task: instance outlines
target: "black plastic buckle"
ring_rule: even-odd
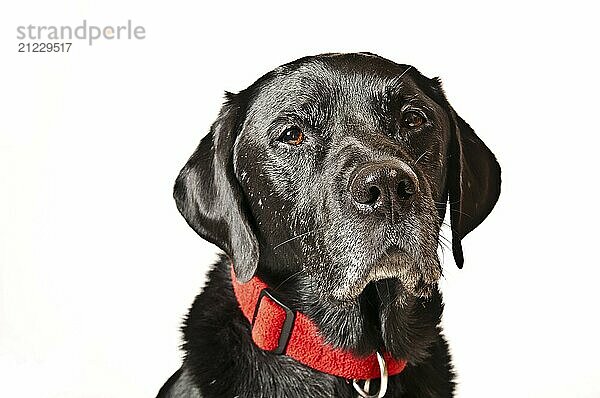
[[[252,319],[252,326],[253,328],[259,310],[262,299],[266,296],[268,297],[285,311],[286,317],[282,326],[278,342],[278,347],[271,351],[276,354],[283,354],[285,351],[290,338],[296,315],[295,312],[285,305],[273,295],[273,293],[270,289],[266,288],[260,292]]]

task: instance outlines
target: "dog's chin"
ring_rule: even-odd
[[[330,297],[333,302],[343,306],[358,304],[360,297],[369,285],[373,285],[378,289],[388,291],[391,285],[396,293],[389,300],[396,300],[401,304],[407,296],[422,298],[430,298],[437,287],[437,283],[441,275],[439,264],[437,258],[424,264],[416,264],[414,258],[401,250],[392,250],[387,252],[371,265],[364,268],[363,272],[350,273],[350,277],[345,280],[342,285],[331,290]]]

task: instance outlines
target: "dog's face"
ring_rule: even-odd
[[[493,154],[449,105],[437,80],[424,78],[416,69],[367,54],[344,54],[304,58],[276,69],[239,94],[230,95],[210,133],[202,142],[178,178],[174,193],[180,210],[190,225],[203,237],[221,247],[232,258],[238,279],[247,280],[257,271],[286,278],[301,274],[309,278],[313,291],[321,297],[341,304],[354,301],[371,281],[394,279],[406,295],[427,297],[442,273],[436,250],[448,196],[450,201],[455,260],[462,267],[461,239],[489,214],[499,195],[500,171]]]
[[[234,168],[259,232],[260,253],[269,268],[302,265],[322,293],[341,301],[351,300],[357,297],[368,283],[376,279],[399,278],[410,291],[422,293],[438,279],[440,271],[436,250],[440,219],[435,202],[443,202],[446,157],[450,134],[450,122],[442,107],[429,97],[406,72],[409,67],[389,64],[373,57],[331,57],[302,63],[274,76],[257,90],[248,108],[234,147]]]

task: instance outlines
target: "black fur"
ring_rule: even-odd
[[[210,272],[205,290],[196,298],[183,328],[185,357],[182,367],[161,390],[159,397],[356,397],[349,381],[311,370],[289,358],[258,350],[251,340],[250,325],[241,313],[232,291],[229,268],[232,262],[239,280],[243,282],[257,274],[279,293],[288,306],[311,317],[330,344],[361,354],[382,350],[409,361],[404,373],[390,378],[387,397],[452,397],[454,383],[448,350],[439,326],[443,306],[437,283],[442,271],[436,251],[448,196],[450,200],[453,253],[460,268],[464,260],[460,240],[488,216],[500,193],[500,169],[492,153],[448,103],[437,79],[428,79],[410,66],[400,65],[371,54],[328,54],[300,59],[271,71],[239,94],[229,94],[219,117],[179,175],[173,192],[180,212],[199,235],[220,247],[225,253]],[[392,187],[382,206],[359,202],[348,187],[365,167],[412,179],[417,191],[406,197],[396,197],[396,180],[379,186],[382,199]],[[303,132],[303,142],[292,146],[280,137],[291,126]],[[426,122],[416,127],[408,126],[403,120],[408,111],[419,112]]]

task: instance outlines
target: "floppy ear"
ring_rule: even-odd
[[[209,134],[204,137],[191,157],[181,171],[175,183],[174,196],[178,209],[188,223],[201,237],[222,249],[232,261],[237,278],[242,282],[247,282],[254,274],[258,265],[259,251],[258,243],[249,223],[242,190],[234,174],[233,161],[233,145],[241,125],[241,110],[234,95],[227,93],[227,101],[223,106],[217,119],[212,126]]]
[[[468,124],[450,107],[449,116],[453,125],[450,147],[448,171],[448,191],[450,204],[452,233],[452,248],[455,261],[459,268],[463,268],[464,260],[461,240],[481,223],[490,213],[497,201],[500,193],[501,177],[500,167],[494,155]]]

